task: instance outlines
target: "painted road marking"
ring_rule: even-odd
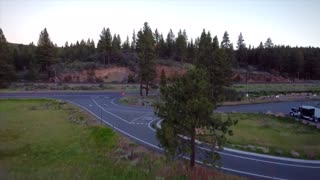
[[[94,99],[95,98],[91,98],[96,105],[104,111],[109,114],[125,122],[126,123],[130,124],[130,122],[124,119],[117,115],[110,112],[106,110],[97,103]]]
[[[136,118],[131,121],[131,123],[135,122],[135,121],[143,118],[147,118],[145,117],[148,116],[153,115],[149,113],[150,114],[146,114],[142,116]]]
[[[114,126],[100,117],[95,114],[91,111],[85,107],[79,104],[66,100],[69,102],[76,105],[81,107],[86,110],[97,118],[104,122],[106,124],[118,131],[134,139],[150,146],[154,148],[158,149],[162,151],[164,151],[163,149],[158,146],[155,145],[138,138],[130,134],[129,134],[122,130]],[[235,170],[235,169],[220,167],[216,167],[227,171],[229,171],[234,172],[242,174],[251,175],[251,176],[260,177],[268,179],[271,179],[284,180],[286,179],[275,177],[267,176],[259,174],[252,173],[244,171]],[[196,160],[197,163],[205,164],[201,161]],[[183,158],[188,159],[190,158],[183,156]]]

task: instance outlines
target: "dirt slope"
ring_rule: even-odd
[[[56,82],[94,82],[99,83],[103,82],[124,83],[128,83],[128,76],[132,75],[137,82],[137,73],[132,71],[126,67],[113,66],[106,68],[100,68],[92,70],[87,70],[72,72],[65,73],[61,74],[56,78]],[[277,76],[267,72],[253,71],[248,74],[248,83],[273,83],[286,82],[290,82],[290,80],[281,76]],[[166,76],[169,80],[182,75],[186,73],[187,69],[182,66],[175,66],[157,64],[156,68],[157,76],[154,82],[159,82],[162,69],[165,71]],[[233,78],[234,82],[246,82],[246,71],[241,70],[233,70]]]

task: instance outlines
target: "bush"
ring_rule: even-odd
[[[225,89],[224,90],[224,100],[227,101],[241,101],[242,99],[245,95],[245,93],[243,92],[239,92],[233,89],[227,88]]]
[[[128,83],[134,83],[135,82],[134,77],[133,75],[129,74],[128,77]]]
[[[102,78],[96,77],[96,79],[95,79],[97,83],[103,83],[104,81]]]

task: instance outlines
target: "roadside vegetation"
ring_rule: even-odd
[[[211,179],[241,179],[238,177],[224,174],[220,172],[205,167],[197,166],[191,171],[184,161],[179,161],[169,162],[161,155],[136,144],[124,137],[119,135],[109,128],[104,126],[97,120],[83,111],[69,104],[60,101],[39,99],[27,99],[25,100],[0,100],[0,112],[1,116],[0,127],[0,179],[49,179],[53,178],[58,179],[188,179],[213,177]]]
[[[315,127],[298,122],[289,117],[285,117],[265,114],[251,113],[229,113],[227,114],[219,114],[224,118],[230,117],[229,118],[238,120],[237,125],[231,128],[235,135],[228,137],[227,147],[248,151],[279,156],[307,159],[320,159],[320,130]],[[206,139],[201,138],[206,142]],[[204,136],[199,136],[200,138]]]
[[[131,92],[138,91],[139,87],[137,84],[123,84],[101,83],[51,83],[12,83],[8,88],[4,89],[0,89],[0,92],[9,92],[30,91],[117,91],[122,92],[120,91]]]
[[[249,96],[255,97],[273,95],[285,94],[300,93],[308,93],[319,94],[320,92],[320,88],[319,83],[283,83],[277,84],[267,83],[265,84],[247,84],[249,85],[243,84],[236,84],[232,85],[232,89],[237,90],[235,91],[246,93],[248,90]]]

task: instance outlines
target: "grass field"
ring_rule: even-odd
[[[9,87],[4,89],[0,89],[0,92],[9,92],[30,91],[124,91],[128,92],[137,91],[139,90],[139,85],[137,84],[123,84],[101,83],[78,83],[80,84],[74,83],[14,83],[9,86]]]
[[[96,119],[86,113],[71,105],[65,103],[52,100],[0,100],[0,179],[140,179],[185,179],[197,177],[205,177],[210,176],[214,179],[239,179],[238,177],[222,174],[222,173],[198,166],[192,171],[188,170],[187,166],[184,161],[166,162],[163,156],[146,149],[117,134],[109,128],[100,125]]]
[[[320,86],[319,84],[311,83],[287,83],[275,84],[269,83],[271,84],[265,83],[267,84],[248,84],[248,88],[245,84],[233,84],[232,88],[240,92],[246,92],[248,89],[249,94],[253,95],[254,96],[270,95],[277,94],[283,94],[296,93],[307,92],[320,93]]]
[[[268,154],[300,158],[315,159],[320,159],[320,130],[315,127],[303,124],[294,120],[294,119],[286,117],[276,117],[272,115],[260,114],[252,114],[230,113],[230,118],[238,120],[238,124],[233,127],[234,135],[229,138],[229,146],[232,147],[251,151],[255,151]],[[298,157],[294,152],[300,153]]]

